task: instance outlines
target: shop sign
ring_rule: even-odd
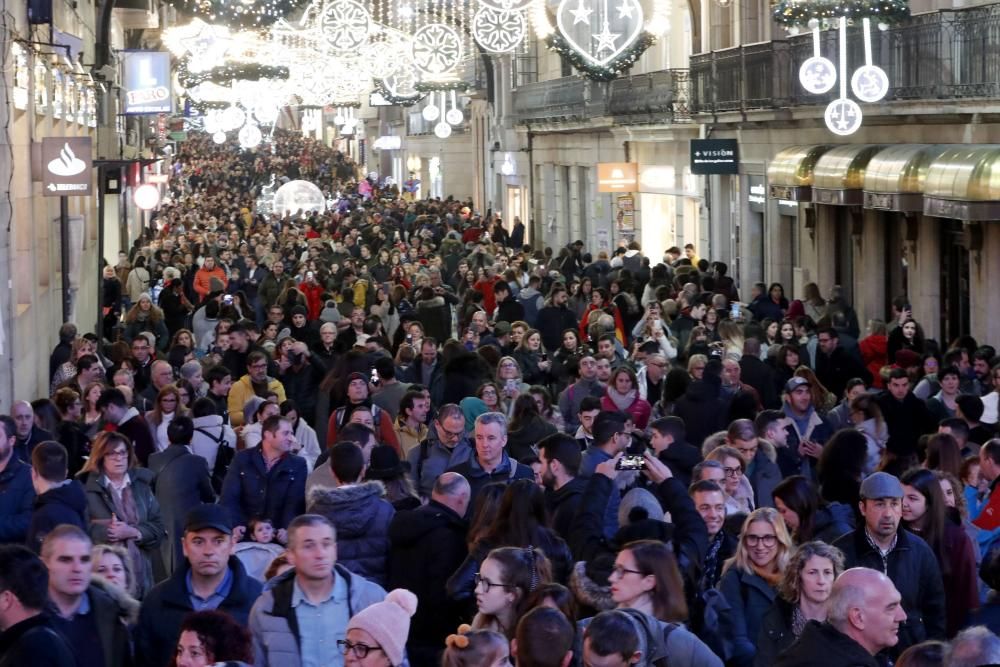
[[[766,209],[767,192],[763,176],[751,175],[747,177],[748,185],[747,203],[750,210],[757,213],[764,213]]]
[[[394,135],[385,135],[377,138],[372,146],[373,150],[399,150],[401,147],[401,137]]]
[[[739,174],[739,159],[738,142],[734,139],[700,139],[690,141],[690,161],[692,173],[698,175],[716,175]]]
[[[598,192],[602,193],[617,192],[634,192],[638,190],[638,169],[636,163],[598,163]]]
[[[47,137],[42,140],[41,156],[43,191],[43,196],[87,196],[91,194],[92,174],[92,143],[90,137]]]
[[[173,101],[171,91],[170,64],[170,53],[154,51],[123,51],[124,113],[130,115],[165,113],[173,113]]]

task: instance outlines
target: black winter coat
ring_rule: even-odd
[[[28,530],[35,498],[35,493],[31,480],[31,467],[12,456],[0,474],[0,543],[23,543]]]
[[[51,617],[44,612],[15,624],[0,634],[0,667],[22,667],[26,665],[36,665],[48,667],[77,667],[76,659],[67,642],[52,625]]]
[[[238,452],[231,463],[224,482],[219,503],[227,508],[235,525],[246,526],[250,518],[257,516],[270,518],[275,529],[283,529],[297,516],[305,512],[305,484],[308,473],[306,461],[301,456],[287,455],[270,470],[266,469],[261,447],[257,446],[251,449]]]
[[[512,357],[516,360],[522,371],[522,381],[530,385],[547,385],[551,380],[551,375],[548,371],[544,371],[539,368],[539,364],[541,357],[539,352],[533,352],[519,348],[513,351]]]
[[[537,328],[540,333],[544,347],[552,354],[561,347],[563,332],[567,329],[577,330],[579,322],[574,313],[567,307],[558,307],[548,303],[538,311]]]
[[[523,461],[527,456],[536,454],[533,448],[540,440],[547,436],[558,432],[555,426],[541,418],[536,416],[526,423],[519,424],[519,429],[509,431],[508,435],[507,450],[509,455],[516,460]]]
[[[150,667],[166,666],[170,664],[180,633],[180,628],[183,618],[193,611],[185,580],[191,567],[185,558],[169,578],[157,584],[147,595],[143,601],[135,634],[137,660],[135,664]],[[230,592],[217,609],[226,613],[245,628],[253,604],[262,592],[262,584],[248,575],[238,558],[231,556],[227,564],[233,576]]]
[[[308,512],[323,515],[335,525],[337,538],[337,562],[348,570],[384,587],[388,577],[389,526],[395,513],[393,506],[384,498],[385,489],[381,482],[371,481],[334,488],[315,487],[309,495],[307,506]]]
[[[721,382],[719,378],[706,374],[703,380],[697,380],[691,383],[684,395],[675,402],[674,415],[684,420],[687,429],[686,434],[688,440],[693,443],[701,443],[709,436],[727,427],[727,403],[721,396]]]
[[[762,404],[765,409],[778,409],[780,405],[780,395],[776,390],[774,372],[771,366],[756,356],[745,355],[740,359],[741,381],[757,390]]]
[[[388,584],[389,589],[404,588],[416,594],[421,603],[411,620],[408,647],[411,664],[415,667],[425,664],[440,664],[435,658],[444,647],[444,640],[460,624],[462,606],[449,599],[444,591],[446,582],[468,555],[465,539],[467,528],[466,522],[448,507],[431,500],[428,504],[417,509],[398,512],[390,523],[388,534],[390,542]]]
[[[757,641],[757,652],[754,662],[754,667],[770,667],[775,663],[776,657],[794,644],[796,638],[792,630],[792,623],[793,605],[779,597],[774,602],[770,609],[765,613],[761,621],[761,627]]]
[[[75,480],[69,480],[66,484],[51,489],[35,498],[34,509],[28,531],[26,543],[28,547],[39,554],[42,542],[47,534],[58,525],[67,524],[76,526],[87,532],[87,499],[83,486]]]
[[[167,537],[160,546],[165,572],[168,576],[184,562],[181,540],[187,515],[190,510],[204,503],[214,503],[216,499],[207,462],[203,457],[190,452],[186,446],[172,444],[163,451],[150,456],[150,469],[154,475],[153,488],[158,502]]]
[[[789,648],[778,656],[777,661],[773,663],[774,667],[883,667],[883,663],[869,653],[859,644],[827,623],[820,623],[816,621],[808,621],[800,638]]]
[[[869,544],[864,532],[864,525],[833,542],[844,553],[844,568],[866,567],[880,571],[887,575],[900,593],[907,620],[899,626],[899,643],[888,651],[891,657],[897,656],[908,647],[928,639],[945,640],[945,597],[941,572],[936,558],[930,547],[919,537],[902,528],[898,529],[896,545],[887,557],[887,568],[883,563],[882,556]]]
[[[545,489],[546,502],[551,518],[551,524],[554,531],[565,540],[569,540],[573,521],[582,499],[587,483],[586,479],[574,478],[557,490]]]

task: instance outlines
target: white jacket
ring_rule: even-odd
[[[203,457],[208,463],[208,467],[210,471],[214,470],[220,439],[225,446],[235,449],[237,440],[236,434],[230,426],[224,424],[222,416],[216,415],[193,418],[193,422],[195,430],[192,437],[191,448],[193,453]]]

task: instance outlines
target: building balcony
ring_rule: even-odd
[[[951,9],[916,15],[906,22],[885,31],[872,30],[872,58],[888,75],[891,87],[885,101],[926,100],[974,100],[1000,97],[1000,52],[996,48],[1000,35],[1000,3],[962,9]],[[691,111],[694,115],[784,108],[798,106],[824,105],[839,96],[839,85],[825,95],[811,95],[798,82],[798,71],[803,62],[813,55],[812,34],[808,32],[784,39],[693,55],[690,64],[691,90]],[[848,29],[848,73],[865,64],[861,29],[859,25]],[[821,33],[821,53],[836,62],[839,30],[826,30]]]
[[[588,123],[595,118],[609,119],[616,124],[686,123],[691,121],[689,104],[690,90],[688,71],[683,69],[672,69],[621,77],[608,82],[598,82],[576,76],[522,85],[513,91],[513,110],[518,125],[546,125],[558,123]]]

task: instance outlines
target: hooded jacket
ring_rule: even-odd
[[[87,498],[83,487],[77,480],[69,480],[64,484],[57,486],[36,497],[27,536],[26,546],[40,554],[42,541],[51,530],[61,524],[75,525],[86,532],[88,528],[87,523]]]
[[[297,667],[301,665],[300,634],[295,610],[292,605],[295,571],[291,569],[268,582],[268,587],[253,604],[248,623],[253,638],[254,658],[253,664],[257,667]],[[335,576],[343,578],[347,586],[347,617],[352,617],[363,609],[384,600],[386,593],[382,587],[358,575],[352,573],[338,562],[334,567]],[[343,637],[330,637],[331,642]],[[346,633],[346,626],[339,631]]]
[[[477,455],[473,452],[465,461],[448,469],[448,472],[457,472],[467,479],[471,488],[470,503],[474,503],[479,491],[486,485],[493,482],[498,482],[506,484],[517,479],[534,479],[534,474],[531,468],[511,459],[506,452],[502,453],[501,463],[490,474],[485,471],[479,463]]]
[[[444,646],[444,640],[460,623],[463,606],[449,599],[445,591],[445,585],[451,574],[457,570],[468,554],[465,539],[468,524],[451,509],[431,499],[428,504],[421,507],[396,513],[390,524],[388,534],[390,542],[388,589],[404,588],[415,593],[421,602],[410,622],[409,646],[424,645],[437,650]]]
[[[324,516],[332,522],[336,529],[338,562],[351,571],[383,586],[388,578],[389,526],[395,512],[393,507],[384,497],[385,489],[381,482],[370,481],[340,486],[335,488],[317,487],[310,492],[306,511]]]
[[[193,611],[186,582],[190,569],[190,563],[185,559],[169,578],[159,583],[146,595],[138,614],[139,618],[136,633],[137,664],[155,667],[168,665],[180,634],[180,628],[183,618]],[[228,614],[237,622],[243,625],[247,624],[251,608],[262,591],[261,583],[250,577],[237,557],[231,555],[227,564],[233,576],[230,592],[216,609]]]
[[[855,517],[853,509],[847,504],[839,502],[831,502],[817,510],[814,517],[813,540],[821,540],[831,545],[838,538],[854,530],[855,524]]]
[[[44,665],[48,667],[76,667],[77,663],[70,646],[54,627],[52,616],[43,612],[15,624],[0,634],[0,667],[20,667],[27,664]]]
[[[675,402],[674,415],[683,419],[687,427],[687,440],[694,443],[701,443],[710,435],[726,428],[727,424],[726,417],[728,411],[724,401],[721,397],[721,380],[716,376],[706,373],[701,380],[697,380],[691,383],[684,395]]]
[[[639,667],[722,667],[723,663],[704,643],[682,625],[661,621],[643,612],[633,609],[621,609],[629,618],[636,630],[639,640],[639,650],[643,656],[634,666]],[[593,618],[579,620],[574,655],[583,656],[583,639],[587,628]]]
[[[778,656],[773,667],[882,667],[882,663],[855,641],[829,624],[810,620],[806,625],[799,639],[789,648]]]

